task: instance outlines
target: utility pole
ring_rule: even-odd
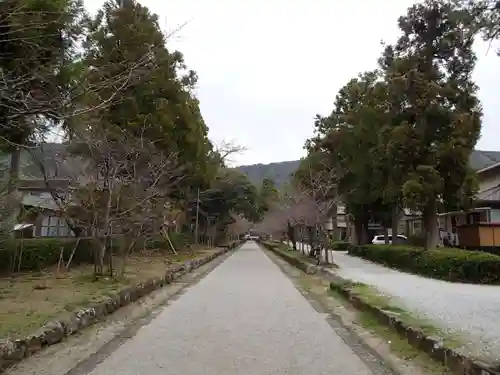
[[[200,190],[198,187],[197,191],[197,195],[196,210],[196,215],[195,234],[195,243],[198,244],[198,237],[199,219],[199,212],[200,194]]]

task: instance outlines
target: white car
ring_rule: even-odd
[[[244,239],[247,240],[252,240],[254,241],[259,239],[259,236],[254,235],[250,235],[248,234],[244,236]]]
[[[374,237],[372,241],[372,244],[378,245],[385,244],[385,236],[383,235],[378,235]],[[403,244],[407,243],[408,239],[406,236],[402,235],[397,235],[397,237],[399,241],[398,242]],[[392,244],[392,235],[388,235],[389,244]]]

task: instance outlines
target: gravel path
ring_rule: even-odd
[[[472,354],[489,360],[500,361],[500,286],[478,285],[445,282],[396,271],[359,258],[350,256],[343,252],[334,252],[335,263],[340,267],[338,274],[342,277],[372,285],[384,294],[395,297],[408,309],[432,321],[445,330],[451,333],[457,333],[471,342],[466,345]]]
[[[308,301],[297,291],[292,283],[254,242],[250,242],[229,258],[225,262],[160,313],[152,322],[145,326],[91,371],[90,375],[130,375],[134,374],[161,375],[258,375],[278,374],[299,375],[309,374],[320,375],[369,375],[374,374],[329,325],[324,315],[314,310]]]
[[[471,355],[500,364],[500,286],[454,283],[431,279],[393,270],[366,260],[348,255],[347,252],[330,251],[330,258],[340,267],[336,272],[342,277],[374,286],[383,294],[389,297],[393,297],[401,306],[423,318],[427,319],[446,332],[458,335],[464,339],[465,350]],[[304,243],[304,248],[308,251],[309,246]]]

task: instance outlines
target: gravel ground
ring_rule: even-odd
[[[91,375],[130,375],[134,374],[205,375],[262,375],[275,374],[302,375],[306,374],[323,375],[369,375],[373,373],[366,365],[328,324],[324,315],[314,310],[310,303],[297,291],[292,283],[254,242],[249,242],[216,269],[169,306],[93,369],[89,370]]]
[[[342,253],[335,255],[335,261],[340,268],[339,272],[341,276],[375,286],[381,292],[398,298],[407,308],[432,321],[450,333],[455,333],[470,341],[465,345],[471,354],[495,362],[500,361],[500,286],[476,285],[441,281],[395,271],[355,257]]]
[[[334,261],[340,267],[337,272],[342,277],[374,286],[385,295],[393,297],[404,307],[420,316],[430,320],[437,326],[452,334],[457,334],[466,340],[466,348],[470,354],[489,361],[500,362],[500,286],[463,284],[464,283],[453,283],[426,278],[393,270],[359,258],[350,256],[345,252],[333,252]]]

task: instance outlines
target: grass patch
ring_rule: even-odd
[[[447,367],[429,357],[427,353],[423,352],[409,344],[407,340],[403,338],[393,329],[379,323],[377,319],[371,314],[364,312],[359,312],[357,322],[365,329],[383,339],[389,346],[391,350],[404,360],[410,360],[416,362],[428,372],[433,374],[446,375],[454,374]]]
[[[403,322],[407,325],[420,330],[422,332],[427,336],[438,337],[442,340],[444,345],[450,348],[456,349],[462,347],[461,340],[457,337],[451,335],[438,328],[426,319],[418,317],[393,303],[390,298],[381,294],[374,288],[368,285],[362,283],[346,281],[341,285],[336,284],[343,288],[347,288],[364,302],[381,310],[389,312],[397,316]],[[341,295],[340,293],[336,292],[336,295]]]
[[[370,346],[374,345],[381,351],[380,345],[387,345],[391,354],[405,363],[403,366],[407,366],[409,360],[412,365],[424,370],[424,374],[443,375],[452,375],[453,373],[447,367],[431,358],[428,354],[414,347],[394,329],[380,323],[375,316],[367,312],[360,311],[353,308],[343,295],[334,289],[330,289],[328,281],[318,276],[301,274],[292,276],[298,288],[305,291],[309,294],[330,312],[337,313],[345,324],[358,333],[366,342],[371,341]],[[391,311],[402,313],[410,315],[400,308],[389,303],[388,299],[379,295],[373,294],[373,290],[364,284],[358,283],[349,283],[366,297]],[[371,335],[372,340],[367,340],[366,332]]]
[[[372,339],[370,345],[376,345],[380,351],[380,345],[387,345],[391,354],[405,362],[411,361],[412,365],[424,370],[425,374],[442,375],[451,375],[452,373],[447,367],[431,358],[428,354],[409,344],[406,339],[400,336],[397,331],[390,327],[381,324],[372,314],[354,309],[341,293],[336,290],[329,287],[330,283],[326,280],[320,277],[313,275],[307,275],[301,273],[291,275],[297,287],[311,296],[323,306],[326,310],[337,314],[341,319],[349,328],[354,330],[368,342],[366,333],[370,334]],[[404,310],[389,303],[388,299],[382,296],[373,294],[373,290],[364,284],[358,283],[349,283],[361,293],[382,306],[396,312],[404,312]]]
[[[299,249],[295,250],[290,246],[286,244],[277,242],[264,242],[263,245],[267,248],[271,248],[278,251],[285,252],[287,255],[308,263],[309,264],[316,266],[316,259],[312,258],[308,255],[304,253]],[[335,263],[326,263],[322,262],[320,265],[321,267],[330,268],[339,268]]]
[[[34,332],[45,323],[56,318],[64,318],[79,308],[85,307],[115,294],[127,285],[136,284],[151,278],[163,275],[169,267],[173,267],[190,259],[194,259],[212,251],[212,250],[197,249],[192,252],[166,256],[158,253],[139,254],[131,257],[127,260],[127,264],[123,278],[115,278],[103,277],[94,282],[92,265],[82,265],[75,268],[66,273],[62,273],[56,276],[55,269],[48,269],[44,272],[26,273],[0,278],[0,338],[16,338],[23,337]],[[121,266],[117,260],[117,267]]]

